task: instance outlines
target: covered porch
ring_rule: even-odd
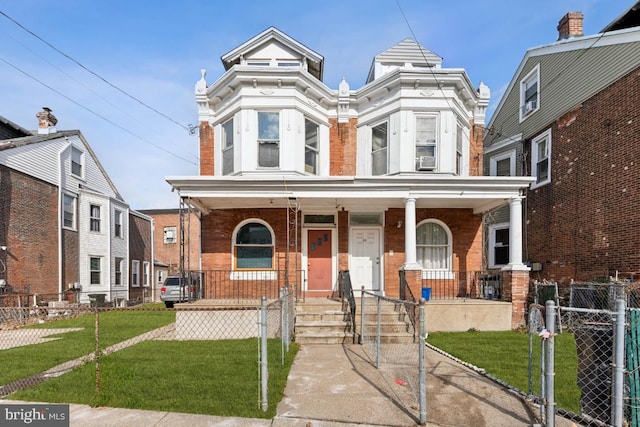
[[[511,211],[510,262],[503,272],[500,298],[513,302],[514,326],[524,321],[524,305],[528,284],[528,268],[522,263],[521,236],[521,189],[529,185],[530,177],[464,177],[440,175],[361,177],[275,176],[262,174],[224,177],[204,176],[170,178],[166,179],[179,193],[182,200],[201,213],[202,270],[223,271],[229,289],[256,274],[263,280],[273,280],[279,270],[295,274],[301,299],[336,295],[340,270],[349,270],[356,297],[362,289],[397,299],[401,295],[399,271],[403,272],[408,286],[419,299],[423,287],[436,280],[461,283],[461,272],[482,272],[482,213],[508,203]],[[427,240],[434,233],[440,233],[438,239]],[[439,297],[431,285],[434,300]],[[259,236],[254,242],[250,236]]]

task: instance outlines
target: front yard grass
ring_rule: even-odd
[[[96,392],[96,376],[95,363],[89,363],[62,376],[50,379],[37,386],[12,394],[10,398],[20,400],[87,404],[93,406],[103,406],[254,418],[273,418],[276,414],[276,406],[282,398],[289,371],[298,349],[297,344],[291,344],[283,366],[281,358],[281,345],[279,340],[268,340],[269,377],[268,412],[260,410],[258,372],[258,338],[238,340],[198,341],[146,341],[100,358],[100,393]]]
[[[464,361],[486,370],[486,372],[527,394],[529,390],[528,378],[529,350],[529,334],[516,331],[486,332],[469,331],[457,333],[429,333],[427,342]],[[577,374],[578,362],[574,336],[567,331],[555,336],[555,399],[558,407],[580,414],[580,390],[577,384]],[[541,338],[534,335],[532,340],[533,358],[533,394],[540,397],[540,368]]]

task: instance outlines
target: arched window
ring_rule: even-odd
[[[256,220],[252,220],[243,224],[236,230],[233,245],[235,264],[235,269],[273,269],[274,241],[272,232],[269,227],[265,224]]]
[[[436,220],[428,220],[421,223],[416,230],[417,262],[426,270],[451,270],[451,265],[452,241],[450,232],[444,223]]]

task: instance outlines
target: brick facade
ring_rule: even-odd
[[[347,123],[340,123],[334,118],[330,118],[330,156],[331,160],[330,173],[331,176],[356,176],[357,143],[357,128],[356,130],[357,119],[353,118]]]
[[[632,236],[640,226],[640,217],[637,213],[640,190],[640,145],[638,141],[640,122],[637,118],[637,108],[640,103],[640,69],[636,69],[578,107],[558,119],[551,125],[552,141],[550,164],[551,168],[551,183],[528,191],[526,204],[528,252],[530,261],[542,263],[542,271],[533,275],[567,284],[571,280],[590,280],[607,277],[618,271],[625,274],[640,274],[640,253]]]
[[[129,214],[129,255],[130,261],[129,272],[132,273],[131,264],[131,260],[140,260],[139,287],[131,287],[132,280],[129,279],[130,289],[129,299],[142,301],[149,297],[153,283],[153,278],[151,275],[153,262],[152,255],[152,230],[151,221],[134,214]],[[149,263],[149,269],[148,286],[144,287],[144,262]]]
[[[201,122],[199,126],[200,156],[200,175],[214,175],[214,140],[213,127],[207,122]]]
[[[57,187],[16,171],[0,165],[0,230],[0,244],[8,248],[0,254],[6,266],[4,277],[14,291],[43,295],[58,294],[58,261],[59,257],[58,244],[58,191]]]

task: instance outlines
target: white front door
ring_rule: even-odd
[[[363,288],[369,291],[378,291],[382,288],[380,287],[381,267],[380,244],[380,229],[376,228],[351,228],[350,273],[351,281],[354,291],[359,291]]]

